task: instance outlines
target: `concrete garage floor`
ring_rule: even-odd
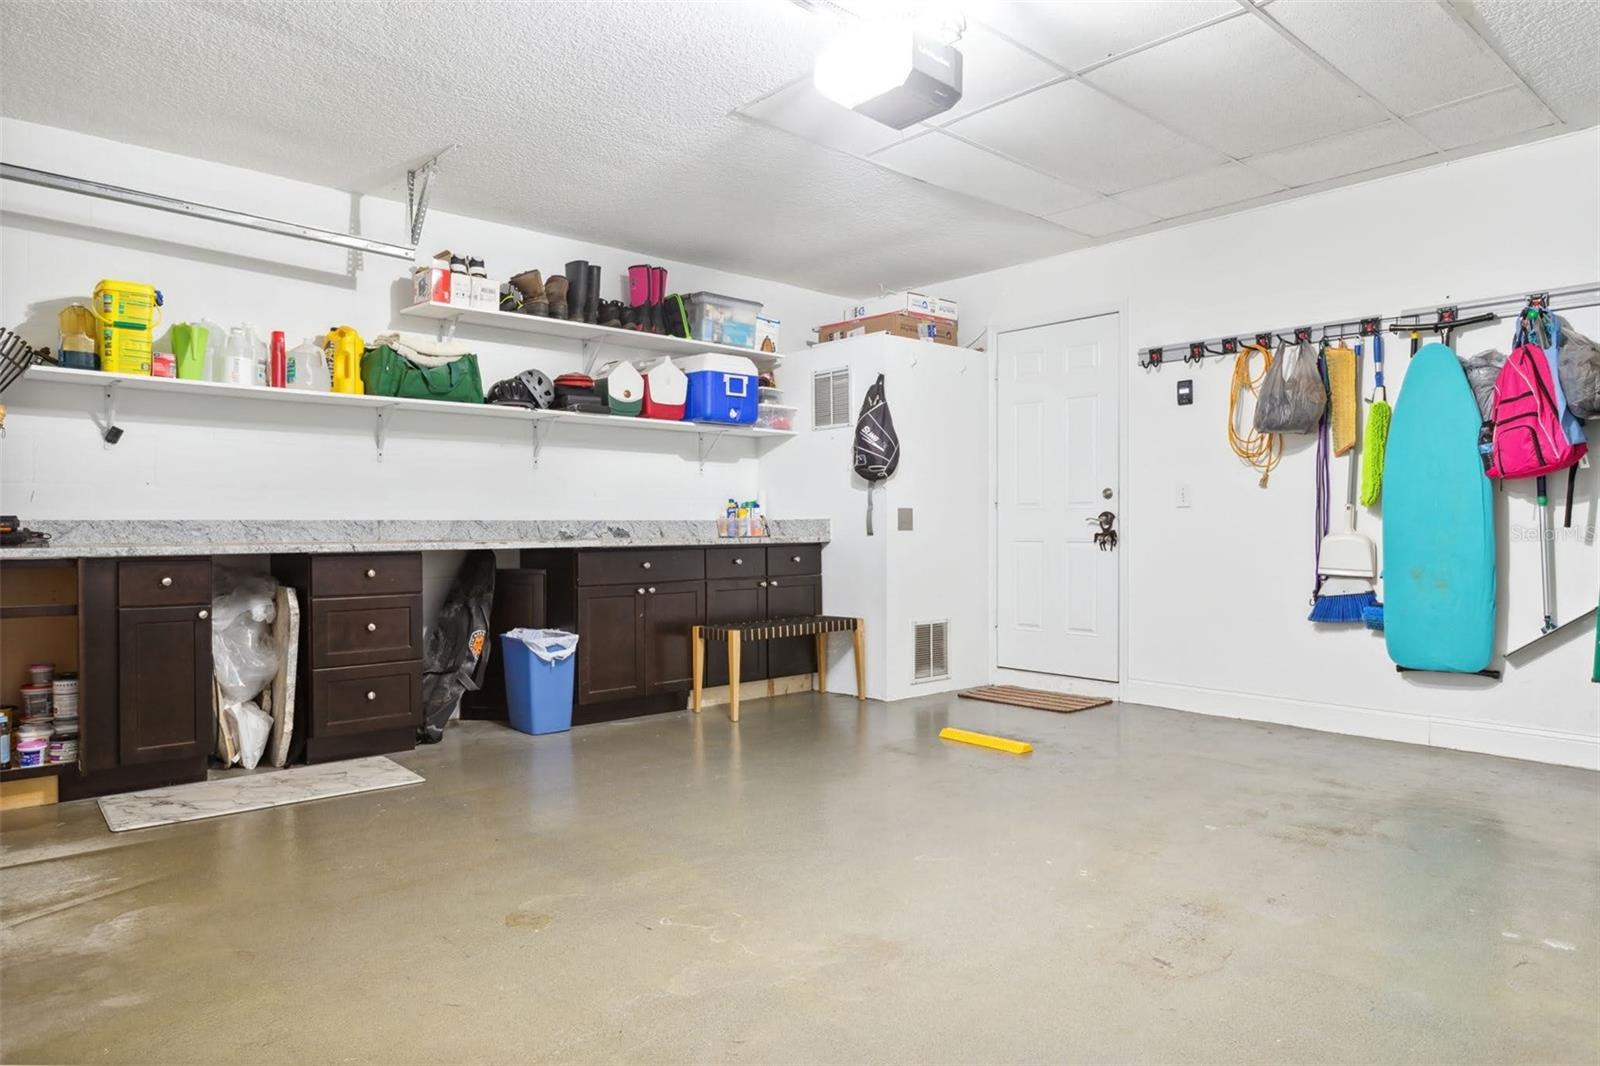
[[[486,723],[452,729],[445,744],[397,758],[429,779],[421,786],[110,836],[92,802],[7,815],[4,826],[0,1052],[6,1061],[151,1062],[869,1061],[1594,1062],[1600,1057],[1600,778],[1591,773],[1123,705],[1066,716],[935,698],[893,706],[798,695],[749,705],[736,729],[717,713],[638,719],[535,740]],[[938,741],[946,723],[1030,738],[1038,750],[1023,759]]]

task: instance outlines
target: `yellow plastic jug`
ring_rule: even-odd
[[[361,376],[361,360],[365,345],[360,334],[351,326],[340,326],[328,331],[324,346],[324,351],[332,368],[332,392],[363,395],[364,388]]]
[[[149,375],[154,328],[160,321],[161,293],[153,287],[142,283],[104,279],[95,286],[91,311],[97,321],[96,348],[102,370],[115,373]]]

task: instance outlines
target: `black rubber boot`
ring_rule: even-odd
[[[582,260],[568,261],[565,267],[565,276],[568,282],[568,291],[567,296],[570,319],[574,321],[589,321],[585,316],[589,270],[589,262]]]
[[[585,295],[586,300],[585,309],[585,321],[591,324],[600,324],[600,314],[599,309],[602,273],[600,265],[588,265]]]

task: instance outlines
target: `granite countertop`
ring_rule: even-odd
[[[52,535],[48,546],[0,549],[0,564],[7,560],[188,555],[235,555],[275,553],[321,553],[534,548],[606,548],[656,546],[709,546],[739,544],[821,543],[830,540],[830,525],[827,519],[768,519],[769,537],[737,540],[718,536],[715,521],[449,520],[99,520],[23,522],[29,528]]]

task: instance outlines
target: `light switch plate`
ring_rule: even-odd
[[[1192,505],[1191,487],[1187,484],[1179,484],[1176,489],[1176,507],[1181,508],[1190,508]]]
[[[897,531],[913,531],[913,509],[909,507],[902,507],[897,509]]]

